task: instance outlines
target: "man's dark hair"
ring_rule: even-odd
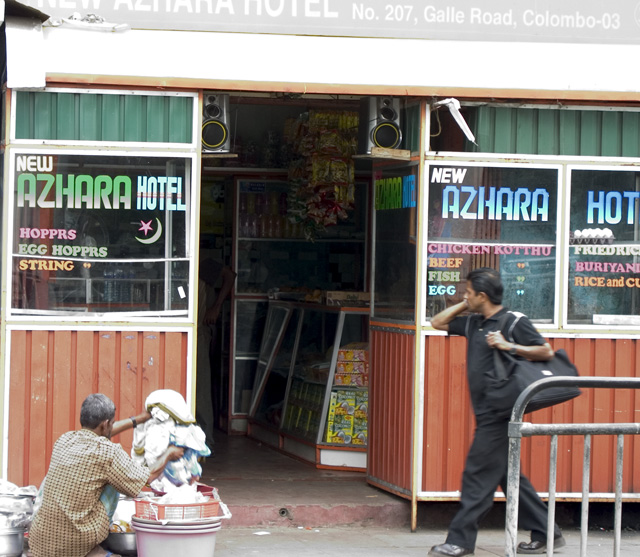
[[[88,396],[82,404],[80,414],[80,423],[83,428],[94,429],[98,427],[103,421],[115,418],[115,405],[111,399],[105,395],[100,393],[96,393]]]
[[[492,268],[487,267],[483,267],[472,270],[468,275],[467,279],[476,293],[484,292],[487,296],[492,304],[498,305],[502,303],[503,291],[503,286],[499,272]]]

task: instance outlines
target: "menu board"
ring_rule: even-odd
[[[185,290],[189,267],[187,255],[188,228],[190,205],[190,160],[165,157],[80,154],[28,154],[15,154],[12,164],[13,199],[12,256],[12,308],[33,310],[112,311],[153,310],[186,307]],[[181,283],[166,296],[167,281],[175,280]]]
[[[557,167],[549,166],[490,164],[447,164],[431,164],[428,169],[429,182],[427,300],[427,316],[434,315],[455,301],[461,300],[466,287],[466,276],[473,268],[490,267],[500,270],[505,288],[503,303],[510,308],[527,313],[534,321],[543,322],[553,320],[555,296],[558,191],[560,173]]]
[[[640,304],[640,225],[638,221],[638,205],[640,198],[640,172],[629,167],[595,168],[574,168],[570,169],[571,199],[569,246],[568,322],[578,324],[637,324]]]

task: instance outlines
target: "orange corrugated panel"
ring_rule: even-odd
[[[74,366],[72,364],[72,341],[76,336],[70,331],[60,331],[56,334],[56,342],[51,351],[53,359],[52,373],[50,379],[49,399],[56,400],[59,411],[53,412],[53,408],[50,404],[48,409],[51,413],[48,423],[47,432],[47,445],[74,426],[75,420],[71,421],[68,409],[74,407],[73,390],[69,387],[75,384]]]
[[[370,373],[370,412],[368,462],[368,475],[371,480],[383,482],[399,491],[411,491],[412,430],[413,370],[414,362],[414,336],[405,332],[391,332],[371,329],[370,355],[371,362]]]
[[[422,491],[441,492],[455,491],[459,489],[465,456],[469,446],[474,422],[470,408],[470,401],[466,385],[466,339],[459,337],[428,336],[426,340],[425,396],[423,454],[423,468]]]
[[[473,424],[466,382],[466,341],[460,337],[434,336],[427,336],[425,351],[425,393],[422,490],[435,493],[455,491],[460,488],[460,478],[473,430]],[[585,389],[582,396],[570,402],[529,415],[526,419],[539,423],[640,422],[640,393],[621,390]],[[635,339],[578,338],[574,339],[550,339],[554,349],[564,348],[576,364],[583,376],[596,376],[640,377],[640,346]],[[582,489],[583,449],[584,444],[582,436],[560,436],[558,444],[557,492],[579,493]],[[614,492],[616,440],[609,436],[594,436],[592,443],[591,492]],[[536,437],[523,440],[522,469],[530,478],[536,489],[543,492],[548,490],[550,442],[548,437]],[[640,493],[640,441],[635,436],[625,436],[623,491],[627,493]]]
[[[187,359],[187,345],[186,338],[181,335],[165,335],[165,355],[164,359],[165,367],[165,388],[175,390],[182,393],[186,392],[187,387],[186,382],[186,374],[179,372],[184,368],[184,364]]]
[[[8,446],[19,448],[21,450],[10,451],[8,461],[8,478],[18,485],[25,485],[25,469],[28,458],[28,433],[30,429],[29,414],[26,410],[29,406],[30,388],[30,377],[27,373],[28,352],[27,341],[27,335],[22,331],[14,331],[11,337],[10,367],[13,371],[10,376],[9,417],[10,421],[8,429]]]
[[[143,342],[142,347],[143,351],[142,368],[142,378],[145,392],[151,392],[155,390],[164,388],[164,381],[163,372],[164,368],[161,351],[161,343],[159,333],[149,332],[143,333]]]
[[[122,333],[121,338],[121,347],[118,365],[119,375],[118,379],[119,385],[120,398],[118,412],[119,416],[125,417],[137,414],[140,410],[139,402],[141,399],[141,383],[138,358],[140,352],[139,341],[139,337],[144,333],[140,333],[133,331],[127,331]],[[120,436],[119,442],[124,445],[130,446],[133,439],[133,434],[132,430],[128,430]]]
[[[186,396],[187,335],[183,332],[79,331],[14,331],[9,336],[10,364],[8,479],[20,485],[39,484],[46,473],[53,444],[63,432],[79,428],[79,412],[81,404],[88,394],[99,391],[111,397],[116,403],[118,420],[140,411],[149,392],[157,388],[174,388]],[[132,434],[128,432],[116,440],[130,451]]]
[[[30,368],[26,373],[30,378],[30,396],[29,405],[26,409],[29,415],[30,431],[27,445],[28,455],[26,474],[29,479],[35,477],[41,479],[46,472],[47,440],[47,429],[53,414],[47,411],[47,401],[49,397],[48,386],[49,373],[48,372],[50,349],[49,343],[50,339],[48,331],[33,331],[30,336],[29,349],[28,353]]]

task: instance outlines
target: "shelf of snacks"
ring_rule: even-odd
[[[233,403],[231,414],[239,432],[248,426],[248,418],[254,421],[256,387],[262,379],[267,352],[250,360],[242,358],[246,351],[240,350],[251,338],[251,349],[269,322],[268,309],[271,300],[283,297],[295,301],[323,304],[326,292],[362,292],[368,283],[367,240],[369,212],[370,176],[356,178],[352,157],[357,147],[358,114],[350,111],[312,110],[287,118],[281,134],[270,134],[263,143],[243,146],[239,159],[245,171],[235,174],[233,262],[237,276],[234,293],[234,352],[232,356]],[[295,425],[288,424],[289,434],[310,442],[322,437],[322,428],[315,414],[300,406]],[[274,407],[268,412],[270,420],[262,419],[262,426],[273,427],[273,420],[282,420],[282,409]],[[282,386],[277,373],[268,378],[267,392],[278,392]],[[296,372],[302,381],[305,362],[296,362]],[[294,338],[296,333],[281,331],[285,338]],[[230,166],[221,162],[220,173],[229,170]],[[293,365],[279,360],[274,366]],[[250,408],[245,404],[252,392]],[[309,423],[313,434],[304,431]],[[335,305],[347,305],[344,298]],[[258,412],[264,419],[266,408]],[[281,401],[269,401],[269,406]],[[287,329],[287,321],[280,324]]]
[[[368,388],[368,344],[362,341],[368,334],[368,309],[308,304],[275,300],[271,300],[255,381],[249,420],[249,435],[298,458],[310,461],[320,467],[334,467],[363,470],[366,466]]]

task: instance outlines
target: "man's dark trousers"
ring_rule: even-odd
[[[468,549],[475,549],[479,523],[491,508],[497,487],[501,486],[505,494],[507,490],[508,449],[508,418],[496,420],[494,416],[478,416],[474,438],[466,460],[463,476],[460,508],[450,524],[446,542]],[[527,478],[521,473],[518,524],[520,529],[532,531],[532,540],[546,541],[548,508],[541,500]],[[562,535],[556,524],[554,537]]]

